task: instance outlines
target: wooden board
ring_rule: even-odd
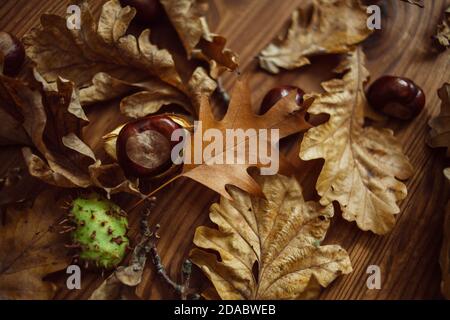
[[[430,37],[434,32],[439,18],[446,7],[450,6],[450,0],[427,1],[424,9],[396,0],[380,1],[383,7],[382,31],[371,37],[364,45],[368,60],[368,67],[374,79],[383,74],[399,75],[409,77],[422,86],[427,95],[427,109],[411,123],[387,122],[387,126],[395,130],[415,168],[415,175],[407,181],[408,197],[402,204],[395,228],[391,233],[383,237],[360,231],[354,224],[343,220],[338,211],[325,242],[339,244],[349,251],[354,270],[351,274],[340,278],[321,294],[322,299],[429,299],[442,298],[439,291],[440,275],[438,256],[442,237],[443,207],[449,193],[442,174],[445,152],[429,149],[424,142],[428,133],[427,121],[438,113],[439,103],[436,91],[446,81],[450,81],[450,61],[448,52],[438,55],[430,52]],[[313,58],[313,65],[272,76],[259,69],[255,57],[278,33],[288,22],[292,11],[305,1],[299,0],[212,0],[211,9],[208,16],[212,30],[227,37],[231,48],[240,55],[240,72],[250,75],[253,98],[256,107],[267,90],[276,85],[285,84],[298,85],[307,91],[320,90],[320,81],[331,78],[330,71],[336,62],[336,58]],[[208,223],[208,207],[219,198],[215,193],[192,181],[182,179],[158,194],[158,204],[151,218],[151,223],[161,223],[161,238],[158,247],[170,275],[177,279],[182,262],[192,247],[191,239],[197,226]],[[46,12],[64,14],[69,1],[51,0],[2,0],[0,8],[0,29],[22,36],[39,21],[39,14]],[[296,175],[305,190],[305,196],[309,199],[315,199],[314,184],[322,165],[321,161],[302,162],[298,158],[298,143],[300,136],[290,138],[283,143],[285,150],[296,169]],[[125,119],[118,117],[117,105],[112,104],[89,110],[89,117],[92,123],[85,132],[88,142],[97,150],[101,148],[100,137]],[[176,297],[166,285],[156,277],[150,265],[145,272],[143,282],[136,291],[143,299],[164,299]],[[82,290],[69,291],[61,289],[55,298],[62,299],[86,299],[102,280],[97,273],[83,273]],[[368,290],[366,284],[368,265],[378,265],[381,269],[381,290]],[[236,78],[236,73],[225,76],[225,88],[231,88]],[[65,287],[65,273],[54,276],[60,287]],[[194,285],[205,282],[203,276],[196,269]],[[136,230],[138,216],[135,212],[130,218],[132,230]],[[0,159],[9,159],[9,150],[1,150]],[[91,1],[97,13],[102,1]]]

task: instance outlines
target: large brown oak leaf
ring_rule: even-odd
[[[197,228],[193,242],[202,249],[193,249],[190,259],[209,277],[221,299],[296,299],[316,297],[321,287],[327,287],[338,275],[350,273],[352,269],[349,257],[346,251],[338,245],[321,245],[333,215],[333,208],[331,204],[325,207],[313,202],[306,202],[303,197],[301,188],[295,179],[279,175],[255,177],[261,187],[265,197],[254,197],[234,187],[230,188],[232,201],[222,197],[220,203],[213,204],[210,213],[211,220],[218,226],[219,230],[201,226]],[[218,252],[220,259],[214,254],[210,250]]]
[[[251,94],[247,81],[239,79],[232,90],[231,99],[226,115],[221,120],[217,120],[213,115],[211,106],[207,97],[202,97],[199,116],[201,127],[197,127],[189,140],[185,138],[184,162],[182,172],[150,193],[148,197],[178,178],[187,177],[198,182],[215,191],[227,198],[231,198],[226,189],[227,185],[234,185],[251,194],[262,194],[259,186],[248,173],[250,167],[264,168],[270,165],[268,156],[260,156],[259,151],[265,143],[267,150],[274,152],[270,149],[278,147],[270,143],[270,133],[265,137],[259,133],[261,128],[263,131],[273,129],[278,130],[279,139],[306,130],[312,126],[305,120],[306,110],[312,100],[308,99],[301,108],[295,102],[295,92],[277,102],[266,114],[258,115],[252,111]],[[227,142],[226,136],[229,130],[233,132],[242,131],[246,133],[240,138],[234,138],[231,143]],[[205,134],[208,130],[212,130],[225,140],[216,145],[216,137],[209,137],[209,141],[204,141],[210,132]],[[288,167],[282,155],[279,159],[272,159],[279,162],[279,168],[283,171]],[[234,160],[227,162],[227,154],[234,154]],[[251,143],[258,144],[258,148],[248,148]],[[134,208],[146,199],[142,199],[131,208]],[[195,158],[201,160],[196,163]],[[208,148],[211,152],[205,152]]]

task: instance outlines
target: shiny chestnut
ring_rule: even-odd
[[[18,74],[23,63],[25,59],[25,52],[23,44],[13,35],[6,32],[0,31],[0,51],[3,56],[3,73],[8,76],[14,76]]]
[[[172,133],[177,129],[183,128],[169,116],[165,115],[153,115],[126,124],[121,130],[117,138],[116,145],[117,158],[120,165],[124,171],[128,176],[145,178],[146,177],[153,177],[166,171],[172,166],[171,155],[172,148],[179,142],[171,140]]]
[[[417,116],[423,109],[426,101],[424,92],[420,87],[411,80],[407,78],[391,76],[383,76],[376,80],[369,88],[367,94],[367,98],[370,105],[376,110],[392,117],[403,120],[408,120]]]
[[[158,0],[120,0],[121,4],[125,6],[130,6],[136,8],[136,14],[135,18],[138,23],[142,25],[148,25],[150,24],[161,16],[163,12],[162,6]]]
[[[262,101],[259,114],[264,114],[281,99],[289,95],[292,91],[296,91],[296,95],[295,98],[297,105],[301,107],[303,103],[303,97],[305,93],[303,90],[295,86],[287,85],[276,87],[267,92]]]

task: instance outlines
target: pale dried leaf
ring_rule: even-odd
[[[449,48],[450,46],[450,7],[444,12],[444,16],[441,23],[438,25],[436,34],[434,37],[438,43],[438,44],[444,48]]]
[[[217,87],[217,83],[209,77],[204,69],[198,66],[194,71],[187,85],[192,100],[195,106],[199,108],[201,101],[202,97],[209,97],[216,88]],[[199,114],[199,109],[195,111]]]
[[[317,96],[308,112],[315,114],[325,113],[330,115],[329,121],[309,130],[305,135],[301,144],[300,155],[302,160],[325,159],[324,165],[315,187],[321,197],[321,205],[327,205],[334,201],[340,202],[343,217],[349,221],[355,221],[361,230],[370,230],[377,234],[384,234],[391,230],[395,222],[394,214],[399,212],[397,201],[404,199],[407,194],[406,186],[397,179],[408,179],[412,174],[412,167],[407,157],[403,154],[401,145],[395,138],[391,130],[368,127],[364,127],[364,110],[368,107],[363,87],[369,76],[369,72],[365,67],[365,57],[360,48],[347,55],[338,68],[336,72],[346,72],[342,79],[335,79],[322,84],[326,92]]]
[[[200,249],[194,249],[191,253],[191,259],[209,278],[222,299],[295,299],[316,297],[318,285],[326,288],[338,275],[350,273],[352,269],[349,257],[346,251],[338,245],[321,245],[333,215],[333,208],[331,204],[325,208],[314,202],[306,202],[303,198],[301,188],[296,180],[279,175],[273,176],[260,176],[256,178],[261,187],[265,197],[254,197],[234,187],[230,187],[231,201],[222,197],[220,203],[211,206],[210,219],[218,226],[218,230],[205,227],[197,228],[193,242],[202,249],[216,251],[220,257],[220,261],[216,255]],[[252,272],[256,268],[258,277]]]
[[[0,299],[51,299],[56,291],[56,287],[53,283],[43,281],[43,276],[64,269],[71,260],[64,245],[68,239],[58,233],[58,223],[62,218],[64,214],[61,204],[55,197],[55,193],[48,189],[37,198],[32,208],[19,211],[13,208],[9,209],[8,214],[7,224],[0,227],[0,248]]]
[[[96,161],[96,158],[94,153],[78,136],[73,133],[69,133],[68,135],[62,137],[62,143],[67,147],[85,156],[90,158],[94,161]]]
[[[192,109],[190,100],[180,91],[157,78],[151,78],[143,82],[136,83],[132,83],[116,79],[105,73],[97,73],[93,79],[93,85],[89,87],[80,90],[80,99],[83,104],[89,104],[112,99],[118,96],[132,94],[122,99],[120,106],[121,112],[127,116],[135,118],[143,117],[149,114],[157,112],[163,106],[171,103],[175,103],[183,107],[188,111]]]
[[[450,156],[450,83],[445,83],[438,91],[438,95],[441,100],[441,106],[440,115],[434,118],[429,121],[429,126],[431,127],[430,136],[427,142],[432,148],[441,147],[447,148],[447,156]]]
[[[309,57],[321,54],[330,54],[343,53],[351,51],[355,45],[363,41],[371,34],[371,30],[367,26],[367,19],[366,8],[362,6],[358,0],[313,0],[312,11],[304,9],[299,9],[292,14],[292,23],[285,37],[270,44],[260,53],[259,58],[260,66],[267,71],[273,73],[279,73],[281,68],[290,70],[296,68],[306,65],[310,63]]]

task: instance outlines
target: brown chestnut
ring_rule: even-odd
[[[297,105],[301,107],[303,103],[303,97],[305,93],[303,90],[295,86],[287,85],[276,87],[267,92],[262,101],[260,109],[259,114],[264,114],[281,99],[289,95],[292,91],[296,90],[296,94],[295,98]]]
[[[128,176],[139,177],[153,177],[158,175],[169,169],[172,165],[171,156],[172,149],[179,141],[171,141],[172,132],[183,127],[167,114],[150,116],[128,123],[121,129],[116,142],[116,149],[118,162],[124,171]]]
[[[372,84],[368,89],[367,98],[370,105],[376,110],[392,117],[403,120],[408,120],[417,116],[422,110],[425,104],[425,95],[422,89],[410,79],[401,77],[391,76],[382,76],[374,82]]]
[[[8,76],[14,76],[18,74],[23,63],[25,59],[25,52],[23,44],[13,35],[4,31],[0,31],[0,51],[3,56],[3,73]]]
[[[121,4],[125,6],[130,6],[136,8],[136,14],[135,18],[138,23],[142,25],[149,25],[163,14],[163,10],[162,6],[158,0],[120,0]]]

